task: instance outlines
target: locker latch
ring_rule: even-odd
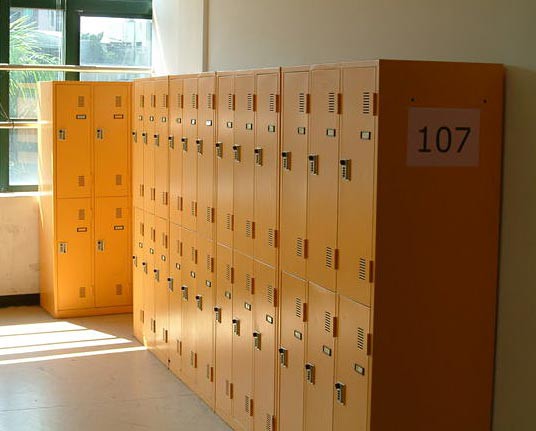
[[[215,146],[216,150],[216,156],[221,159],[223,156],[223,143],[221,142],[216,142]]]
[[[306,365],[305,363],[306,381],[309,383],[313,385],[315,384],[315,367],[313,364],[309,363],[308,363]]]
[[[58,139],[61,140],[66,140],[66,131],[65,129],[61,129],[59,130],[58,131]]]
[[[147,144],[147,134],[146,132],[142,132],[142,140],[144,144]]]
[[[170,276],[167,280],[168,284],[168,288],[169,292],[173,292],[174,291],[173,278],[171,277]]]
[[[197,295],[195,296],[196,304],[198,309],[201,310],[203,309],[203,304],[202,295]]]
[[[186,285],[182,285],[184,286],[181,286],[182,296],[183,300],[188,301],[188,287]]]
[[[154,145],[156,146],[160,146],[160,135],[158,134],[154,134],[153,139],[154,137]]]
[[[132,131],[132,136],[134,144],[135,143],[137,143],[137,133],[136,131]]]
[[[279,353],[280,363],[281,366],[286,368],[288,365],[288,350],[282,347],[281,346],[278,350]]]
[[[104,240],[98,240],[97,243],[97,250],[101,252],[103,252],[105,248]]]
[[[138,265],[138,258],[137,256],[133,256],[133,263],[136,268]]]
[[[153,270],[154,274],[154,278],[158,283],[160,280],[160,276],[159,278],[160,272],[160,270],[156,269]]]
[[[103,129],[100,129],[100,128],[96,130],[96,138],[100,140],[104,139],[103,138]]]
[[[222,312],[221,307],[214,307],[215,317],[215,321],[219,323],[223,322],[222,321]]]
[[[238,336],[240,336],[240,320],[236,318],[235,317],[232,321],[233,329],[233,333]]]
[[[187,152],[188,150],[188,138],[186,137],[182,137],[181,139],[183,151]]]
[[[241,158],[241,149],[240,145],[233,145],[232,149],[233,149],[234,160],[237,162],[240,162]]]
[[[59,245],[59,253],[64,254],[68,253],[67,252],[67,243],[65,242],[60,242]]]
[[[208,363],[206,366],[206,377],[208,381],[212,382],[213,380],[213,367],[211,367]]]
[[[285,152],[282,152],[282,165],[283,169],[288,170],[292,169],[291,168],[290,166],[291,160],[291,152],[287,151],[283,151]]]
[[[197,368],[197,354],[195,352],[191,351],[190,360],[190,364],[193,368]]]
[[[255,331],[254,333],[253,331],[254,347],[255,349],[260,351],[261,349],[261,333],[257,331]]]
[[[350,181],[351,177],[351,162],[350,158],[345,160],[340,160],[341,172],[341,177],[343,180]]]
[[[346,385],[340,382],[335,383],[336,398],[337,402],[341,405],[345,405],[346,403]]]
[[[149,273],[148,272],[148,269],[147,262],[142,262],[143,269],[145,274]]]
[[[198,154],[202,155],[203,153],[203,140],[201,139],[196,139],[196,143],[197,149]]]
[[[309,172],[314,175],[318,175],[318,155],[312,155],[312,154],[308,156],[309,168]]]
[[[168,142],[169,148],[173,149],[175,148],[174,141],[174,136],[170,135],[169,137],[168,135]]]
[[[263,149],[261,148],[255,148],[254,151],[255,160],[255,164],[258,166],[262,166],[263,162]]]

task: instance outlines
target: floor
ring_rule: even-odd
[[[131,315],[122,315],[54,320],[39,307],[13,307],[0,309],[0,431],[88,431],[159,430],[217,431],[230,429],[202,401],[177,379],[150,353],[132,337]]]

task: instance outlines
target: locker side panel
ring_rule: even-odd
[[[183,106],[184,102],[183,85],[183,80],[178,78],[170,78],[169,85],[169,98],[170,102],[169,111],[169,136],[168,140],[169,152],[169,209],[171,222],[180,226],[182,223],[183,199],[182,190],[182,165],[183,153],[181,143],[181,139],[183,136]]]
[[[183,226],[193,231],[197,229],[198,206],[197,199],[197,153],[196,142],[198,131],[197,127],[198,117],[198,78],[189,78],[184,80],[184,94],[185,98],[184,113],[183,136],[181,145],[183,152],[183,181],[182,181],[184,205],[183,218]]]
[[[182,297],[181,293],[182,277],[182,255],[183,251],[182,234],[180,226],[170,222],[170,276],[168,281],[170,290],[169,297],[169,341],[168,345],[169,367],[172,372],[177,376],[181,376],[182,336]]]
[[[168,281],[169,275],[169,248],[170,244],[169,231],[169,224],[168,220],[155,216],[156,237],[155,260],[153,273],[154,279],[155,305],[155,354],[167,367],[168,359],[169,321],[169,285]]]

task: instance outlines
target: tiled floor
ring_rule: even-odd
[[[132,337],[131,315],[122,315],[55,320],[38,307],[13,307],[0,310],[0,431],[81,431],[166,430],[213,431],[230,429],[204,403],[176,378],[151,354]]]

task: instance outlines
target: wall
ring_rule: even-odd
[[[0,296],[9,295],[39,293],[39,249],[38,226],[38,212],[37,197],[30,195],[0,195]]]
[[[531,431],[536,429],[536,415],[534,411],[534,389],[536,385],[536,268],[536,68],[536,56],[534,52],[536,4],[533,0],[515,0],[508,2],[497,0],[450,1],[408,0],[402,2],[395,0],[211,0],[209,7],[209,36],[208,69],[215,70],[281,65],[292,65],[356,59],[382,58],[497,62],[507,64],[503,209],[495,405],[494,431]]]

